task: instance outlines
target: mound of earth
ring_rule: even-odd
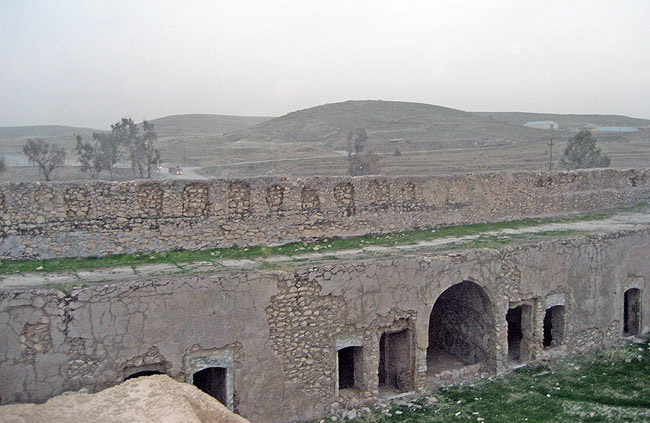
[[[165,375],[154,375],[131,379],[119,385],[94,394],[81,394],[77,393],[61,395],[48,400],[45,404],[22,404],[8,405],[0,407],[0,422],[7,423],[124,423],[250,423],[245,418],[233,413],[215,399],[192,385],[178,382]]]

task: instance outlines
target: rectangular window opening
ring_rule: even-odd
[[[351,389],[356,388],[358,389],[362,387],[362,347],[354,346],[338,349],[338,386],[339,390],[344,389]]]
[[[624,326],[623,330],[624,336],[631,336],[639,334],[640,324],[640,290],[636,288],[628,289],[624,294],[624,314],[623,318]]]
[[[543,348],[551,348],[561,344],[564,340],[564,306],[554,306],[547,309],[545,315],[543,323]]]

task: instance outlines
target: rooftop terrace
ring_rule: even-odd
[[[296,242],[282,245],[227,248],[193,251],[180,251],[119,255],[97,258],[83,258],[7,261],[0,262],[0,291],[9,291],[38,288],[51,288],[67,291],[73,288],[112,282],[135,280],[142,278],[174,274],[209,273],[236,270],[289,270],[309,264],[338,260],[355,260],[386,256],[413,254],[438,254],[454,250],[480,248],[498,248],[506,244],[527,243],[558,237],[595,236],[599,234],[641,230],[650,228],[650,205],[641,204],[634,207],[606,211],[595,214],[582,215],[559,219],[530,219],[445,227],[436,229],[342,238],[333,238],[310,242]]]

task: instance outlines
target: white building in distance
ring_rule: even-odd
[[[533,128],[538,129],[559,129],[559,127],[557,123],[552,121],[531,121],[524,124],[525,127]]]

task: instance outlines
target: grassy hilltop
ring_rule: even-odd
[[[420,103],[373,100],[362,100],[322,105],[289,113],[283,116],[263,122],[229,137],[233,140],[261,140],[283,142],[301,142],[320,143],[333,148],[343,148],[348,128],[364,128],[368,131],[369,141],[374,144],[381,144],[391,140],[403,140],[407,142],[427,144],[440,148],[468,146],[517,139],[535,139],[540,137],[538,131],[521,126],[494,121],[477,114],[444,107]]]

